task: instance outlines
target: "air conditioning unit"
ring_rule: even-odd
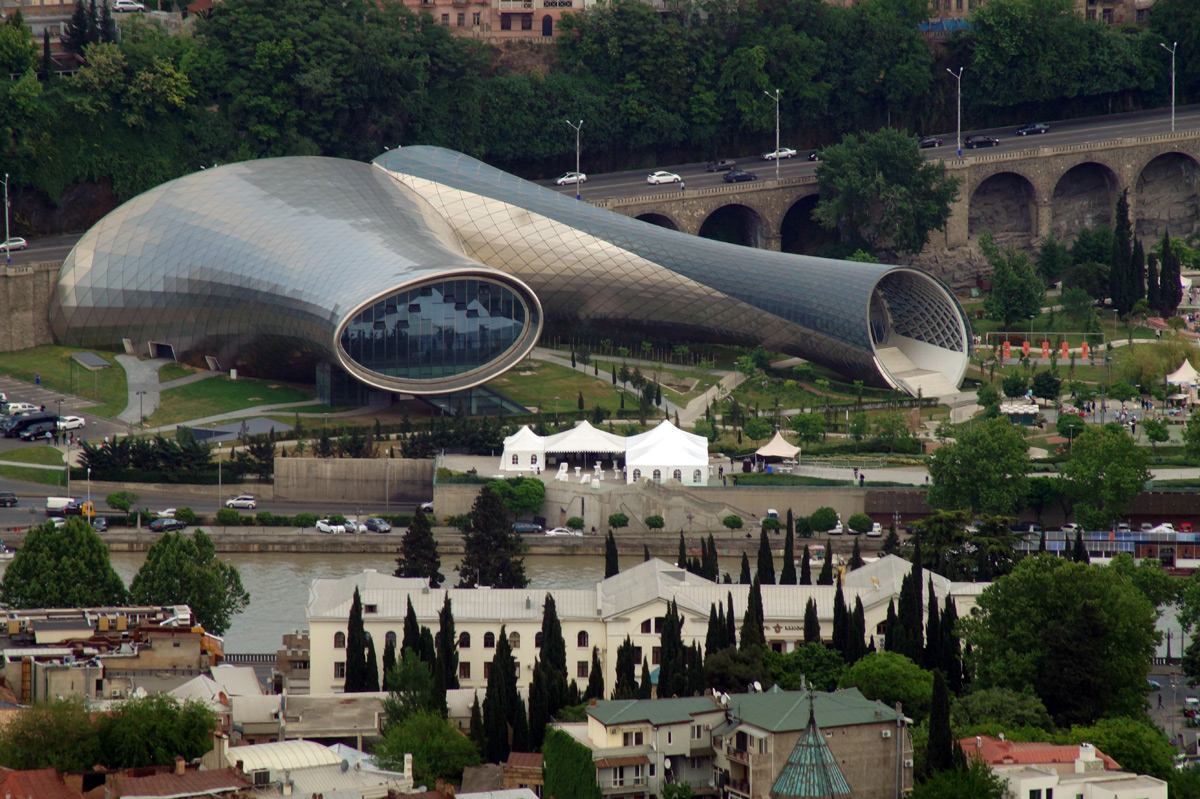
[[[890,739],[892,735],[892,731],[889,729],[883,729],[881,732],[881,738],[886,739]]]
[[[912,768],[914,764],[913,758],[906,758],[903,762],[905,768]]]
[[[111,698],[119,698],[121,694],[119,689],[115,688],[111,690]]]

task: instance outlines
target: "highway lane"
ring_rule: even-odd
[[[17,266],[46,261],[63,261],[82,234],[65,234],[38,238],[26,237],[29,241],[29,247],[25,250],[12,253],[12,266]]]
[[[963,131],[963,140],[969,135],[988,135],[1000,140],[999,146],[962,151],[964,156],[1020,151],[1045,146],[1063,146],[1170,132],[1170,109],[1158,109],[1144,112],[1050,122],[1050,132],[1023,137],[1016,134],[1017,125],[987,129]],[[646,175],[657,169],[673,172],[680,175],[689,190],[724,185],[723,173],[706,173],[704,161],[671,166],[659,165],[650,168],[603,174],[588,174],[588,181],[579,189],[582,199],[592,201],[615,197],[620,198],[679,191],[678,184],[651,185],[646,182]],[[736,157],[740,168],[757,174],[760,180],[774,179],[775,162],[761,160],[760,153],[724,154],[719,157]],[[808,150],[799,152],[795,158],[780,161],[780,179],[814,175],[818,164],[807,160]],[[921,151],[931,160],[956,158],[955,135],[953,131],[938,134],[944,141],[942,146]],[[1200,128],[1200,106],[1176,108],[1176,131]],[[552,179],[538,182],[570,197],[576,193],[576,186],[554,186]],[[583,170],[587,174],[585,144]],[[789,146],[785,136],[780,146]]]

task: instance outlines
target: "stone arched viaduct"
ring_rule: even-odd
[[[1131,218],[1138,236],[1156,237],[1165,229],[1182,236],[1200,228],[1200,130],[1065,146],[1034,148],[1009,152],[978,152],[944,161],[948,172],[963,181],[945,230],[931,236],[931,248],[952,249],[963,246],[984,231],[991,231],[1003,243],[1019,247],[1033,244],[1050,235],[1069,242],[1082,227],[1111,222],[1114,205],[1121,192],[1128,189]],[[779,251],[788,211],[819,192],[814,176],[726,185],[689,191],[669,191],[629,198],[611,198],[595,203],[617,212],[696,235],[703,235]]]

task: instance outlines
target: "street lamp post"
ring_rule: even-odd
[[[87,470],[87,500],[90,505],[91,500],[90,489],[90,465]]]
[[[9,223],[9,209],[8,190],[9,174],[5,173],[3,183],[4,189],[5,225],[5,242],[4,246],[6,258],[6,264],[11,265],[11,251],[8,243],[10,238]]]
[[[947,67],[946,71],[956,79],[957,85],[957,118],[956,133],[957,153],[958,157],[962,157],[961,117],[961,79],[964,67],[960,67],[957,73]]]
[[[138,390],[134,393],[139,396],[139,424],[144,425],[145,420],[143,399],[146,394],[146,390]]]
[[[582,118],[577,125],[566,119],[566,124],[570,127],[575,130],[576,134],[576,196],[577,200],[581,199],[580,192],[580,184],[579,180],[580,168],[580,138],[583,121]]]
[[[1171,54],[1171,133],[1175,133],[1175,49],[1180,43],[1176,42],[1172,42],[1170,47],[1166,46],[1163,42],[1159,42],[1158,45]]]
[[[776,89],[773,94],[764,90],[764,94],[773,100],[775,104],[775,173],[776,171],[775,180],[779,180],[780,159],[779,155],[780,143],[780,90]]]
[[[558,410],[559,396],[554,396],[555,404],[555,421],[556,427],[558,424]]]

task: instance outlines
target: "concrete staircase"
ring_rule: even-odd
[[[924,397],[935,397],[947,401],[958,395],[959,391],[942,373],[918,368],[899,348],[891,347],[877,348],[876,355],[877,359],[889,373],[915,396],[919,392]]]

